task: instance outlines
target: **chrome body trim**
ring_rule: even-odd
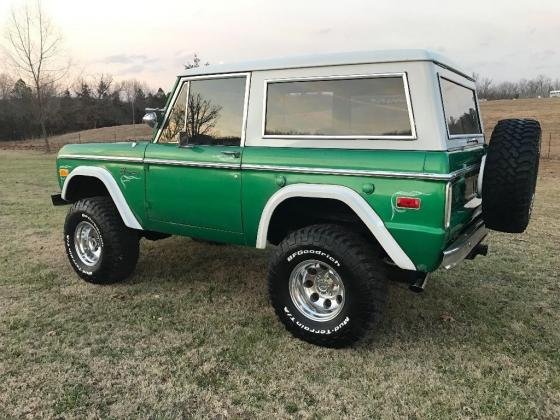
[[[478,169],[479,165],[473,165],[453,172],[448,174],[413,172],[383,171],[377,170],[358,170],[331,168],[294,167],[288,166],[266,165],[243,164],[241,169],[248,170],[280,172],[290,172],[316,174],[335,175],[360,176],[371,177],[397,178],[414,179],[422,179],[442,181],[451,181],[471,171]]]
[[[95,160],[121,162],[132,162],[176,166],[199,167],[230,169],[238,169],[264,171],[306,173],[313,174],[336,175],[390,178],[413,179],[421,179],[441,181],[451,181],[479,168],[478,164],[463,168],[447,174],[428,173],[418,172],[408,172],[373,170],[359,170],[331,168],[296,167],[276,165],[263,165],[217,162],[207,162],[143,158],[111,156],[79,155],[59,155],[58,158],[87,160]]]
[[[477,192],[476,190],[477,197],[482,198],[483,184],[484,171],[486,162],[487,155],[484,155],[481,160],[479,173],[477,181]]]
[[[478,220],[454,241],[448,248],[443,251],[443,255],[442,266],[446,269],[450,269],[454,267],[468,256],[471,251],[483,240],[488,233],[488,231],[485,226],[483,220]]]
[[[195,167],[208,168],[231,169],[240,169],[241,167],[240,163],[234,164],[230,163],[212,162],[208,162],[186,161],[178,160],[156,159],[145,159],[144,163],[148,164],[163,165],[174,166]]]
[[[482,199],[478,197],[475,196],[466,203],[465,203],[463,207],[467,209],[473,209],[478,207],[481,206],[482,202]]]
[[[383,73],[361,74],[322,76],[298,77],[293,77],[269,79],[264,80],[262,123],[262,130],[261,132],[262,138],[275,139],[352,139],[409,140],[417,140],[416,127],[412,109],[411,98],[409,89],[408,78],[406,72],[396,72],[394,73]],[[307,81],[336,80],[346,80],[370,78],[389,78],[391,77],[401,77],[405,94],[411,132],[411,136],[371,135],[294,135],[272,134],[265,134],[266,125],[268,90],[268,85],[272,83]]]
[[[444,221],[444,225],[445,229],[446,229],[450,227],[452,210],[452,184],[453,183],[449,182],[446,184],[445,193],[445,204]]]
[[[110,156],[88,155],[75,154],[77,155],[58,155],[57,159],[68,159],[91,160],[112,161],[119,162],[133,162],[142,163],[144,159],[140,157],[132,157]]]
[[[466,145],[449,148],[446,150],[451,153],[460,152],[467,150],[472,151],[485,148],[484,147],[484,143],[478,143],[474,144],[468,144]]]

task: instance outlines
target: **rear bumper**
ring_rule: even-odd
[[[483,220],[480,219],[475,222],[462,234],[446,249],[443,252],[442,266],[446,269],[451,269],[467,257],[476,246],[484,239],[488,232],[484,224]]]

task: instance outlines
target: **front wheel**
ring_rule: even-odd
[[[139,254],[139,237],[137,232],[125,226],[112,200],[108,197],[92,197],[77,201],[71,207],[66,217],[64,228],[64,239],[66,251],[72,267],[81,278],[88,282],[98,284],[108,284],[124,280],[134,271]]]
[[[387,285],[384,267],[375,247],[359,235],[338,225],[325,224],[309,226],[291,233],[278,247],[272,258],[269,271],[268,282],[270,299],[277,315],[286,328],[295,336],[313,344],[336,348],[348,346],[362,338],[374,322],[378,320],[385,304],[387,293]]]

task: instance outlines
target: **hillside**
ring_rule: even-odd
[[[543,132],[541,154],[545,158],[548,154],[548,145],[550,140],[551,146],[550,156],[556,158],[560,158],[560,98],[545,98],[541,99],[529,99],[507,100],[488,101],[480,103],[482,116],[487,140],[489,140],[492,131],[498,120],[508,118],[533,118],[540,121]]]
[[[106,127],[81,131],[52,137],[49,139],[53,153],[57,151],[64,145],[71,143],[104,142],[126,141],[137,140],[147,140],[152,138],[152,129],[146,125],[142,124],[125,125],[110,127]],[[0,148],[23,150],[44,150],[44,144],[42,139],[28,139],[30,140],[0,142]]]
[[[547,158],[549,140],[551,144],[550,156],[554,158],[560,158],[560,98],[546,98],[544,99],[529,99],[486,101],[480,103],[486,136],[488,140],[497,121],[506,118],[534,118],[540,121],[543,131],[542,156]],[[151,139],[152,131],[148,126],[142,124],[100,128],[56,136],[50,139],[53,152],[57,151],[63,145],[68,143],[91,142],[105,142],[139,140]],[[43,150],[44,146],[42,140],[38,139],[20,141],[0,142],[0,148],[25,150],[30,149]]]

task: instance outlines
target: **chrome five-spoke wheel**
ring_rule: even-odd
[[[345,302],[345,293],[343,281],[335,269],[328,264],[324,262],[316,260],[305,260],[298,264],[293,270],[290,276],[289,283],[289,290],[292,301],[296,307],[303,315],[312,320],[322,322],[328,321],[334,319],[341,311]]]
[[[102,242],[99,234],[96,228],[88,221],[83,221],[79,222],[75,229],[74,238],[74,244],[76,253],[81,262],[87,266],[93,266],[99,262],[102,250]]]

